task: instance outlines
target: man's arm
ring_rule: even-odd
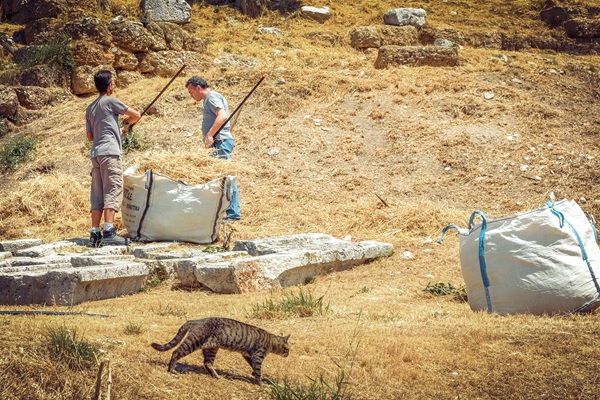
[[[93,141],[93,133],[88,131],[87,133],[86,131],[88,141]]]

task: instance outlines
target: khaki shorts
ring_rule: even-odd
[[[92,167],[91,176],[92,180],[91,187],[91,210],[97,210],[112,209],[119,211],[123,198],[123,181],[122,162],[120,156],[99,156],[91,159],[92,163]]]

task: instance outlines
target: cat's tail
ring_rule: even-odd
[[[189,323],[184,323],[181,327],[173,339],[169,342],[163,345],[156,343],[151,343],[151,345],[155,350],[162,351],[167,351],[173,348],[183,340],[189,329]]]

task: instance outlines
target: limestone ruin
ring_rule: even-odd
[[[392,244],[373,241],[352,242],[338,239],[326,234],[309,233],[260,239],[237,241],[231,251],[219,252],[206,252],[215,248],[200,246],[183,246],[165,242],[144,244],[135,243],[129,247],[121,246],[111,246],[95,249],[83,248],[88,239],[76,239],[46,244],[38,239],[0,242],[0,304],[7,305],[52,304],[64,306],[134,294],[140,291],[152,277],[171,278],[175,287],[200,290],[209,290],[216,293],[241,293],[306,284],[316,276],[350,268],[393,254]]]

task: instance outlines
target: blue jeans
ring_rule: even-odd
[[[212,155],[221,159],[225,159],[230,160],[231,156],[234,146],[234,139],[226,139],[224,140],[219,140],[214,142],[213,146],[216,150]],[[234,182],[231,200],[230,205],[226,212],[226,218],[238,220],[241,219],[241,213],[239,201],[238,189],[237,182]]]

